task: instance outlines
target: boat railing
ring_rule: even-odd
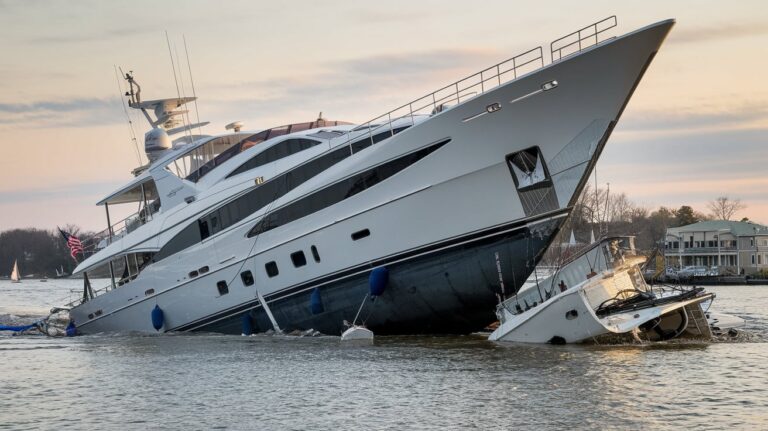
[[[551,51],[551,60],[553,63],[560,60],[565,57],[578,53],[582,50],[600,43],[600,36],[608,30],[617,26],[617,17],[614,15],[594,23],[553,41],[550,45]],[[611,38],[606,38],[601,41],[607,40]]]
[[[405,104],[372,119],[360,125],[356,130],[368,129],[369,136],[372,140],[377,130],[388,128],[394,136],[394,128],[392,123],[399,120],[408,118],[414,126],[416,116],[437,114],[447,108],[448,104],[458,104],[469,99],[517,78],[524,74],[538,69],[544,66],[543,49],[539,46],[489,67]],[[347,133],[348,142],[353,139],[352,133]]]
[[[458,104],[526,74],[544,67],[543,48],[539,46],[503,61],[423,96],[363,123],[358,127],[347,133],[347,144],[354,138],[358,138],[359,134],[353,135],[353,131],[368,129],[369,137],[374,144],[373,137],[377,131],[389,129],[392,136],[395,134],[393,122],[403,119],[410,120],[411,125],[415,125],[415,117],[422,115],[433,115],[441,112],[453,103]],[[617,26],[617,19],[615,15],[599,21],[553,41],[550,45],[551,52],[550,61],[554,62],[609,39],[608,37],[600,38],[606,31]]]
[[[105,229],[89,237],[83,241],[83,253],[86,257],[92,255],[141,226],[151,221],[158,209],[149,205],[117,222]]]

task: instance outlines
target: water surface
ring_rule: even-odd
[[[209,334],[178,334],[159,336],[120,334],[57,338],[0,335],[0,389],[4,400],[0,413],[0,429],[429,429],[728,429],[768,429],[768,381],[764,367],[768,364],[768,286],[726,286],[709,288],[719,295],[712,308],[745,317],[750,338],[745,342],[709,343],[672,343],[649,346],[554,346],[496,345],[476,336],[426,337],[378,337],[373,346],[345,346],[336,337],[232,336]],[[47,283],[32,281],[16,284],[0,280],[0,323],[29,321],[81,286],[77,280],[52,280]]]

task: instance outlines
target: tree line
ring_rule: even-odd
[[[663,239],[668,228],[682,226],[708,220],[731,220],[737,211],[747,208],[740,199],[727,196],[719,196],[707,204],[708,213],[700,212],[688,205],[682,205],[678,208],[660,207],[654,210],[632,202],[625,193],[611,193],[609,188],[594,188],[587,184],[579,198],[570,217],[569,224],[561,233],[560,242],[568,242],[571,230],[578,242],[589,242],[591,235],[595,237],[618,235],[634,235],[636,239],[636,248],[643,250],[652,250],[664,243]],[[740,221],[749,220],[745,218]]]
[[[10,275],[14,262],[17,261],[22,276],[33,276],[39,278],[56,276],[56,269],[63,269],[68,275],[78,265],[71,256],[70,251],[64,239],[58,230],[29,229],[16,229],[0,232],[0,276],[6,277]],[[69,233],[80,234],[80,229],[75,226],[68,225],[62,228]]]

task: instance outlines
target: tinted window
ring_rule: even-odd
[[[247,235],[251,237],[291,222],[318,211],[348,198],[394,175],[438,149],[450,140],[446,140],[415,152],[406,155],[353,176],[308,195],[265,216],[254,226]]]
[[[269,277],[274,277],[278,275],[279,271],[277,265],[275,261],[272,261],[265,264],[265,269]]]
[[[256,155],[241,165],[227,176],[227,178],[269,163],[310,148],[320,143],[319,141],[303,138],[293,138],[277,143]]]
[[[367,137],[314,158],[262,184],[230,202],[204,216],[186,228],[164,246],[155,256],[154,260],[158,261],[189,247],[212,235],[233,225],[259,210],[330,167],[350,156],[350,148],[355,152],[368,146],[373,142],[378,142],[391,136],[390,130],[371,137]],[[254,140],[259,142],[271,131],[266,131],[250,137],[242,142],[246,146]],[[408,127],[401,127],[393,130],[398,133]]]
[[[303,251],[298,251],[296,252],[291,254],[290,256],[294,266],[297,267],[305,266],[307,262],[304,254]]]
[[[221,281],[217,282],[217,288],[220,295],[225,295],[229,293],[228,287],[226,281]]]
[[[244,285],[246,286],[250,286],[254,284],[254,279],[252,274],[251,271],[245,271],[240,274],[241,275],[241,279]]]

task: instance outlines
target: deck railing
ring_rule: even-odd
[[[113,224],[108,228],[93,235],[83,240],[83,253],[86,258],[109,245],[114,241],[120,238],[152,220],[152,215],[158,211],[150,205],[136,212]]]
[[[440,113],[450,102],[456,104],[513,80],[526,73],[537,70],[545,65],[542,47],[539,46],[466,77],[363,123],[352,131],[368,129],[369,137],[374,144],[373,137],[378,130],[389,128],[391,134],[394,135],[393,122],[402,119],[410,119],[412,125],[415,124],[414,116],[419,115]],[[611,16],[551,42],[551,62],[559,61],[565,56],[574,54],[608,39],[600,37],[606,31],[617,26],[617,16]],[[348,143],[354,138],[350,132],[346,134]]]
[[[440,112],[450,103],[458,104],[469,99],[517,78],[523,74],[536,70],[544,66],[543,51],[540,46],[501,62],[423,96],[361,124],[356,130],[367,129],[371,140],[377,130],[388,128],[394,136],[393,122],[402,119],[410,119],[412,126],[415,122],[414,117],[418,115],[433,114]],[[352,133],[348,133],[348,143],[352,138]]]
[[[553,63],[560,60],[564,57],[577,53],[587,48],[601,43],[600,35],[608,30],[617,26],[617,20],[616,16],[611,16],[553,41],[550,45],[551,51],[551,60]],[[607,38],[601,41],[609,39]]]

